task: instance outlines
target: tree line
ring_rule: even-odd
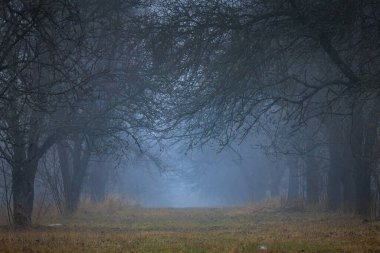
[[[335,210],[343,204],[348,209],[365,216],[369,215],[375,196],[378,196],[379,120],[380,115],[379,90],[379,4],[373,1],[307,1],[286,0],[282,1],[197,1],[165,2],[157,12],[155,31],[150,34],[154,39],[152,45],[156,71],[167,78],[162,81],[176,83],[177,93],[173,102],[178,109],[171,119],[186,130],[195,142],[213,139],[219,140],[221,145],[225,145],[235,138],[244,138],[249,132],[257,130],[266,133],[274,139],[267,147],[271,152],[284,155],[290,160],[302,158],[306,166],[307,201],[315,203],[320,200],[321,155],[328,159],[327,203],[329,209]],[[297,169],[297,161],[290,161],[292,170]]]
[[[255,133],[266,135],[270,141],[262,145],[269,155],[280,156],[289,169],[288,199],[297,197],[301,167],[305,167],[306,199],[312,205],[322,200],[321,193],[326,192],[328,209],[333,210],[340,208],[368,217],[379,197],[380,46],[380,3],[368,0],[300,1],[296,0],[176,1],[133,1],[9,0],[0,2],[0,134],[0,152],[2,161],[10,168],[13,220],[16,226],[30,226],[33,207],[35,177],[41,166],[42,159],[59,159],[60,176],[64,187],[64,209],[66,213],[74,212],[78,206],[84,179],[90,172],[91,158],[101,157],[113,160],[114,154],[139,152],[146,138],[171,138],[185,140],[191,148],[213,141],[225,148],[233,141]],[[327,178],[325,189],[321,186],[322,176]]]

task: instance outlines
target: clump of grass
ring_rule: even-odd
[[[126,198],[121,198],[121,197],[117,195],[109,194],[104,201],[98,202],[93,202],[89,199],[86,199],[81,202],[78,209],[78,213],[85,213],[106,214],[114,214],[130,208],[138,207],[139,206],[138,202],[132,199]]]
[[[297,200],[293,200],[289,201],[290,200],[285,200],[281,201],[281,205],[279,209],[280,210],[286,212],[303,212],[307,210],[307,205],[304,199],[295,199]]]
[[[62,217],[62,215],[59,209],[54,204],[50,202],[40,201],[36,201],[34,204],[33,210],[32,219],[34,225],[40,225],[48,223],[56,223],[60,221]]]

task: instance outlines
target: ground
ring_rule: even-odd
[[[380,221],[367,221],[355,216],[336,213],[298,211],[274,208],[241,207],[237,208],[179,209],[151,209],[134,207],[100,211],[95,209],[82,210],[69,219],[65,220],[63,226],[48,227],[48,222],[41,218],[40,224],[26,230],[13,230],[4,226],[0,230],[0,253],[19,252],[37,253],[48,252],[150,252],[213,252],[217,253],[228,252],[313,252],[317,253],[340,252],[373,252],[380,253]]]

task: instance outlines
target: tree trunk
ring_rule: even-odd
[[[354,205],[355,185],[353,174],[354,169],[353,165],[354,163],[353,152],[350,145],[351,123],[348,118],[338,118],[338,116],[334,116],[334,118],[329,121],[328,128],[329,150],[330,158],[329,156],[330,163],[328,175],[327,196],[328,210],[336,210],[343,206],[345,211],[352,211]]]
[[[88,147],[82,147],[83,140],[76,140],[74,143],[73,166],[73,175],[71,189],[71,196],[70,211],[73,212],[77,210],[79,204],[80,196],[82,191],[84,179],[86,175],[90,153],[89,152]]]
[[[92,202],[101,202],[105,200],[106,196],[106,186],[108,179],[109,168],[108,170],[106,167],[106,162],[103,161],[95,163],[91,163],[91,172],[89,176],[89,180],[90,196]]]
[[[20,227],[26,227],[31,226],[32,222],[32,216],[34,196],[34,182],[36,174],[38,162],[34,161],[22,166],[13,167],[12,174],[12,182],[13,204],[13,217],[15,226]]]
[[[338,209],[341,205],[342,201],[342,183],[341,179],[343,162],[342,159],[342,147],[343,145],[340,131],[341,127],[337,119],[331,119],[328,123],[329,155],[329,166],[327,188],[327,205],[328,209],[334,211]]]
[[[62,142],[58,147],[58,151],[60,162],[61,174],[63,179],[65,200],[64,211],[65,215],[69,215],[77,210],[83,185],[84,179],[86,175],[90,153],[87,147],[83,147],[83,138],[78,138],[74,140],[74,146],[72,151],[70,152],[69,142]]]
[[[327,208],[330,210],[334,211],[338,209],[341,205],[342,201],[342,187],[340,177],[341,173],[339,161],[336,156],[333,155],[334,151],[333,152],[330,148],[330,165],[328,173],[327,192]]]
[[[55,142],[55,138],[48,138],[41,147],[38,147],[38,136],[32,133],[29,137],[28,148],[24,142],[22,134],[16,131],[15,144],[14,142],[13,161],[11,164],[12,168],[12,183],[13,205],[13,218],[15,226],[20,227],[24,227],[31,226],[32,220],[31,220],[33,208],[34,194],[34,183],[39,161],[42,156],[51,146]]]
[[[299,170],[296,158],[290,158],[288,161],[289,176],[288,189],[288,198],[287,196],[288,201],[292,201],[300,199],[299,198],[299,174]]]
[[[59,160],[61,174],[63,186],[64,208],[64,213],[67,214],[68,212],[68,203],[70,202],[71,182],[72,169],[70,166],[70,149],[69,145],[66,141],[62,141],[57,144],[57,149]]]
[[[373,153],[377,136],[377,132],[380,116],[380,96],[377,96],[372,104],[368,103],[370,108],[366,106],[360,105],[356,106],[353,113],[353,123],[352,146],[354,151],[355,165],[355,171],[356,193],[355,197],[356,201],[355,208],[356,213],[365,217],[369,217],[371,209],[371,190],[370,186],[371,180],[371,166],[373,165],[374,161]],[[365,110],[369,112],[366,116]]]
[[[26,136],[24,132],[20,130],[15,120],[12,125],[13,130],[12,134],[14,142],[13,145],[13,163],[11,163],[12,169],[12,183],[13,205],[13,219],[15,227],[27,227],[32,225],[32,216],[34,196],[34,182],[37,170],[39,158],[37,156],[37,139],[35,135],[30,135],[29,146],[27,149],[26,145]]]
[[[320,173],[318,165],[316,161],[315,154],[314,150],[310,151],[305,160],[306,162],[306,200],[308,204],[317,204],[319,201],[319,193]]]
[[[344,161],[344,169],[342,169],[341,174],[342,172],[341,178],[342,182],[343,194],[343,206],[345,211],[352,212],[354,208],[355,198],[354,200],[356,185],[355,187],[354,174],[354,161],[351,148],[348,142],[343,153]]]
[[[270,190],[271,196],[272,198],[281,196],[280,195],[280,190],[281,180],[283,176],[284,170],[283,168],[279,168],[279,166],[275,165],[269,168],[270,175]]]
[[[357,165],[356,176],[356,202],[355,209],[356,213],[364,217],[370,217],[371,200],[370,179],[370,175],[369,171],[364,168],[368,168],[368,166],[367,165],[361,164],[362,165]]]
[[[306,180],[306,187],[307,203],[312,204],[317,204],[319,201],[319,177],[320,177],[318,168],[314,167],[310,167],[307,169]]]

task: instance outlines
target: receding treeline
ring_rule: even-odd
[[[268,155],[277,157],[289,169],[288,200],[305,199],[311,206],[325,201],[329,210],[342,209],[368,217],[379,215],[380,171],[380,2],[367,0],[321,0],[317,1],[277,0],[232,1],[214,0],[201,1],[43,0],[36,1],[10,0],[0,2],[0,147],[5,201],[13,204],[10,210],[15,226],[30,226],[34,197],[34,185],[37,172],[44,172],[57,205],[63,214],[70,214],[77,209],[84,183],[88,178],[92,201],[104,200],[108,174],[120,156],[144,152],[143,144],[146,139],[170,138],[181,139],[192,148],[215,141],[222,147],[253,134],[264,135],[267,141],[261,145]],[[278,194],[278,173],[273,171],[273,195]],[[306,194],[300,194],[300,179],[306,186]]]

